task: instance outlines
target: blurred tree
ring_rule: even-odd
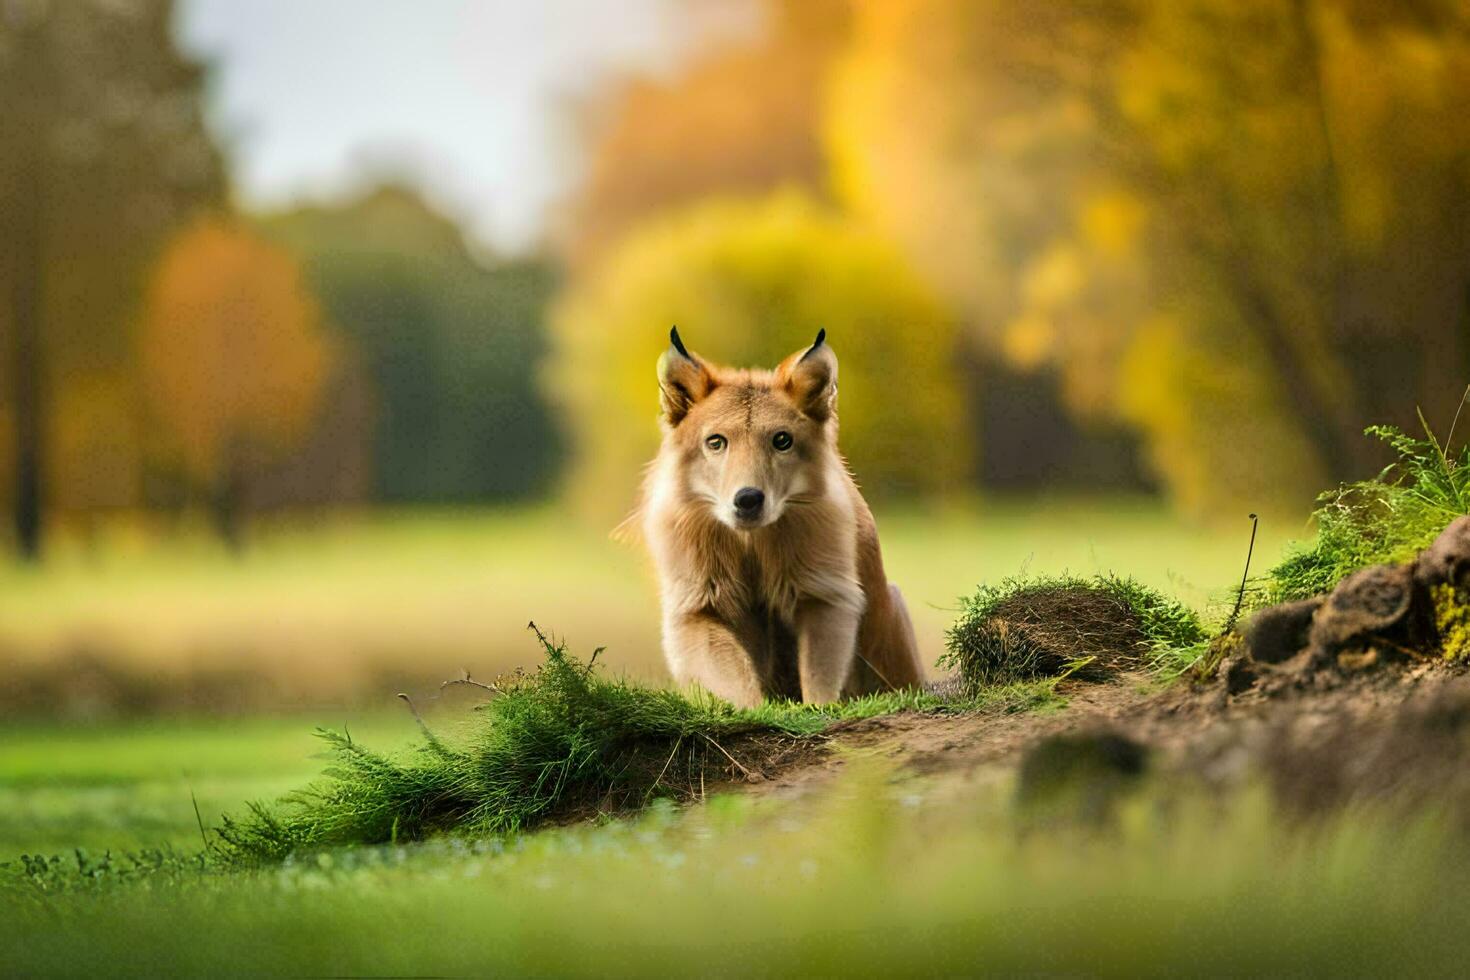
[[[586,158],[586,173],[562,217],[556,238],[561,251],[575,265],[584,265],[647,216],[716,193],[758,193],[797,183],[818,194],[824,191],[826,170],[820,136],[821,94],[827,68],[847,34],[849,0],[752,0],[763,23],[756,35],[722,43],[694,58],[671,78],[631,78],[582,105],[578,118]]]
[[[566,409],[574,434],[573,494],[596,517],[631,506],[640,466],[654,455],[658,442],[655,363],[667,346],[668,325],[677,323],[690,348],[718,362],[772,366],[825,328],[842,366],[842,444],[866,490],[877,493],[930,492],[954,489],[968,473],[970,442],[956,422],[963,414],[958,381],[957,332],[946,313],[890,246],[816,205],[801,192],[789,190],[755,201],[717,199],[651,222],[634,232],[562,301],[553,321],[557,345],[547,385]]]
[[[287,454],[308,430],[329,370],[331,353],[317,304],[304,285],[299,267],[288,253],[233,225],[210,220],[193,226],[172,243],[160,262],[149,293],[141,345],[142,374],[154,417],[187,478],[207,492],[219,531],[232,546],[240,546],[250,486],[271,461]]]
[[[525,498],[546,490],[563,453],[558,432],[536,382],[537,367],[546,345],[541,319],[555,280],[549,265],[538,259],[482,261],[466,243],[462,230],[405,185],[384,185],[340,206],[304,208],[262,220],[264,231],[302,256],[312,283],[334,321],[354,345],[376,399],[374,496],[393,502],[460,502]]]
[[[1411,421],[1416,402],[1435,416],[1451,411],[1469,371],[1470,130],[1460,117],[1470,95],[1470,7],[1445,0],[1386,5],[1350,0],[1250,0],[1224,5],[1201,0],[1080,0],[1040,6],[1016,0],[909,0],[859,6],[853,45],[834,88],[828,130],[843,198],[890,233],[965,312],[981,340],[1020,366],[1058,371],[1070,405],[1080,414],[1121,419],[1143,431],[1151,460],[1182,507],[1201,513],[1236,504],[1300,503],[1325,480],[1357,476],[1373,465],[1374,447],[1358,434],[1367,421]]]
[[[118,385],[131,355],[130,322],[136,308],[143,270],[164,237],[198,207],[221,203],[225,186],[219,156],[206,133],[200,108],[203,70],[177,53],[171,37],[173,4],[167,0],[98,3],[81,0],[13,0],[0,6],[0,242],[0,322],[7,340],[8,412],[14,432],[12,517],[18,548],[28,558],[39,554],[46,494],[42,476],[51,471],[43,450],[55,430],[52,391],[78,377],[100,379],[90,388],[131,404],[132,396]],[[67,473],[75,481],[135,480],[136,464],[119,467],[112,453],[99,468]],[[136,498],[135,485],[97,492],[105,498]]]

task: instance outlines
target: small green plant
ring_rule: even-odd
[[[0,862],[0,895],[13,896],[17,894],[16,886],[23,885],[19,892],[33,897],[58,895],[81,890],[105,888],[147,880],[161,885],[190,881],[208,869],[208,856],[202,852],[185,853],[169,847],[151,848],[119,853],[108,850],[98,853],[78,846],[65,855],[22,854],[16,861]]]
[[[242,817],[224,819],[212,848],[230,864],[276,861],[294,852],[333,846],[414,840],[445,832],[485,835],[512,833],[572,814],[631,810],[657,797],[698,798],[707,780],[756,772],[769,762],[817,739],[834,722],[910,710],[1025,711],[1057,700],[1050,683],[1005,685],[956,700],[921,691],[889,692],[824,706],[775,701],[745,711],[704,693],[686,694],[603,677],[592,662],[582,663],[538,632],[546,657],[537,671],[508,678],[454,742],[428,732],[414,752],[398,759],[365,748],[344,732],[318,730],[335,760],[321,780],[270,805],[253,803]]]
[[[947,634],[947,651],[939,666],[957,670],[967,691],[1040,677],[1142,667],[1173,675],[1182,671],[1208,638],[1196,614],[1185,605],[1131,579],[1106,574],[1087,578],[1067,576],[1007,579],[996,585],[983,585],[971,596],[961,600],[962,612]]]
[[[1314,514],[1318,533],[1312,545],[1295,550],[1270,572],[1261,597],[1267,604],[1304,598],[1330,591],[1344,576],[1372,564],[1408,561],[1429,544],[1452,519],[1470,512],[1470,444],[1454,454],[1448,440],[1441,444],[1420,413],[1424,437],[1419,439],[1391,426],[1372,426],[1365,433],[1385,441],[1399,458],[1372,480],[1356,482],[1322,494]]]

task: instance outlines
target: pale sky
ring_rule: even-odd
[[[230,152],[237,194],[247,207],[275,207],[303,198],[320,199],[342,194],[375,170],[418,174],[435,202],[461,216],[476,235],[498,248],[517,249],[534,242],[542,229],[546,208],[575,174],[565,105],[569,97],[594,89],[597,81],[627,70],[667,71],[696,37],[735,24],[730,3],[708,0],[699,26],[690,24],[691,0],[181,0],[178,31],[185,48],[212,63],[211,119]]]

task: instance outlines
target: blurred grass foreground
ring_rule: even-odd
[[[656,804],[640,819],[563,828],[527,837],[326,852],[250,874],[213,875],[166,851],[129,859],[87,851],[26,863],[27,878],[0,895],[7,907],[0,929],[10,968],[35,976],[108,971],[211,975],[240,968],[268,974],[479,974],[488,970],[582,976],[703,975],[731,970],[764,975],[889,975],[924,970],[956,974],[1032,971],[1140,975],[1301,973],[1454,975],[1470,950],[1462,927],[1467,857],[1462,836],[1445,819],[1358,812],[1303,826],[1282,824],[1261,794],[1243,794],[1222,807],[1144,798],[1131,801],[1108,833],[1066,824],[1020,834],[1005,794],[992,785],[892,784],[884,767],[869,762],[832,792],[794,803],[725,795],[687,812]]]

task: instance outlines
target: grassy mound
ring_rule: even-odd
[[[1270,572],[1261,599],[1268,604],[1305,598],[1329,591],[1348,574],[1373,564],[1406,562],[1429,545],[1452,519],[1470,512],[1470,444],[1456,454],[1436,437],[1420,415],[1426,437],[1418,439],[1392,427],[1374,426],[1365,431],[1387,442],[1398,455],[1398,460],[1373,479],[1348,485],[1321,495],[1315,514],[1318,535],[1312,544],[1294,551]]]
[[[1196,615],[1185,605],[1131,579],[1108,575],[1087,579],[1069,576],[1029,579],[1008,579],[995,586],[984,586],[962,603],[961,615],[947,633],[947,650],[939,665],[957,670],[967,690],[974,692],[986,686],[1078,672],[1100,676],[1114,670],[1141,667],[1161,667],[1175,673],[1194,656],[1175,652],[1195,649],[1208,638]]]
[[[655,797],[696,798],[707,781],[757,774],[763,766],[802,744],[813,744],[833,722],[910,710],[1023,710],[1048,703],[1056,697],[1048,684],[1002,686],[959,701],[917,691],[886,693],[825,706],[777,702],[744,711],[710,696],[691,696],[608,678],[542,637],[546,660],[536,672],[508,679],[455,743],[426,732],[422,745],[398,759],[364,748],[345,733],[320,730],[335,759],[322,780],[271,805],[253,804],[241,818],[225,818],[213,846],[227,862],[248,864],[281,859],[292,852],[352,844],[372,844],[419,839],[444,831],[489,836],[523,830],[561,817],[634,808]]]

